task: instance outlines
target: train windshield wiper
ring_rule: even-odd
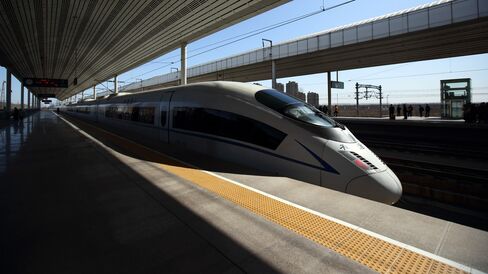
[[[338,127],[342,129],[343,130],[345,130],[345,126],[342,124],[338,122],[334,121],[335,122],[334,127]]]

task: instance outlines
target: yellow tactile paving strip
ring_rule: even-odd
[[[319,244],[370,268],[380,273],[467,273],[462,270],[399,246],[330,220],[248,189],[202,171],[188,166],[182,163],[176,163],[174,159],[170,159],[159,153],[121,137],[103,130],[103,134],[110,137],[118,145],[123,145],[151,159],[160,158],[160,166],[165,170],[191,182],[213,193],[277,224],[287,228]]]
[[[222,179],[193,168],[160,164],[164,169],[199,186],[216,194],[271,221],[289,229],[334,251],[367,266],[372,269],[381,273],[465,273],[464,271],[385,241],[316,215],[304,210],[271,198],[264,195],[234,184]]]

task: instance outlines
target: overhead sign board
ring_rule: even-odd
[[[344,82],[336,81],[331,81],[331,88],[340,89],[344,89]]]
[[[68,86],[68,80],[66,79],[59,79],[39,78],[24,78],[23,82],[25,87],[40,87],[61,88],[67,88]]]

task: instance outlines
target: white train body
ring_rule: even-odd
[[[255,85],[232,82],[209,82],[162,89],[148,92],[113,96],[105,99],[66,106],[62,110],[76,117],[97,122],[102,126],[122,130],[134,139],[141,138],[155,144],[168,144],[182,149],[186,149],[227,161],[288,177],[389,204],[393,204],[401,198],[402,188],[400,182],[393,172],[372,152],[354,137],[350,131],[314,108],[298,100],[277,91]]]

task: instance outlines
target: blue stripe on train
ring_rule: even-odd
[[[335,169],[323,160],[309,149],[299,142],[297,141],[300,145],[310,153],[314,158],[318,160],[322,167],[310,164],[294,159],[279,155],[265,150],[248,145],[233,141],[223,139],[218,137],[201,134],[193,132],[182,131],[182,130],[171,129],[170,131],[178,133],[192,136],[207,139],[213,140],[242,147],[253,150],[276,157],[282,159],[313,168],[336,174],[339,174]]]

